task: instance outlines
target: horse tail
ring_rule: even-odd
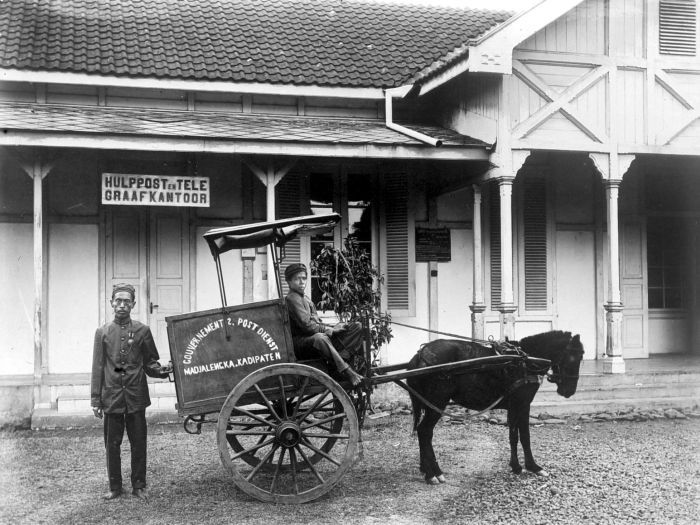
[[[413,428],[412,433],[415,434],[418,426],[423,415],[425,411],[425,407],[423,403],[417,396],[410,392],[409,391],[409,395],[411,402],[412,406],[413,420]],[[411,370],[412,369],[419,368],[419,354],[416,354],[408,363],[407,369]]]

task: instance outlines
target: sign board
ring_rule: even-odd
[[[429,262],[433,261],[442,262],[449,262],[451,259],[451,247],[450,230],[447,228],[425,228],[417,227],[415,232],[416,238],[415,240],[416,262]]]
[[[179,414],[196,414],[219,410],[232,389],[251,372],[269,365],[295,361],[288,318],[283,300],[272,300],[233,307],[183,314],[166,318],[171,358],[173,363]]]
[[[156,175],[142,175],[102,173],[102,204],[123,205],[172,206],[189,207],[210,207],[210,181],[208,177]]]

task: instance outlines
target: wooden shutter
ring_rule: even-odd
[[[524,183],[523,216],[523,236],[524,242],[523,251],[524,267],[525,311],[536,311],[547,310],[548,304],[547,225],[547,217],[546,184],[544,180],[528,180]]]
[[[414,223],[409,210],[409,194],[407,186],[407,177],[404,172],[384,175],[383,184],[382,230],[383,240],[382,267],[385,279],[386,291],[386,307],[395,316],[410,316],[415,315],[415,280]]]
[[[285,218],[289,218],[302,215],[301,190],[302,176],[297,173],[289,173],[276,185],[276,217],[281,219]],[[291,241],[287,242],[284,248],[284,257],[280,265],[280,271],[284,296],[288,293],[288,288],[284,276],[284,272],[287,266],[301,261],[301,239],[298,237]]]
[[[499,188],[497,183],[491,183],[489,190],[489,225],[490,233],[489,244],[490,284],[491,310],[497,310],[501,303],[501,285],[502,281],[501,268],[501,242],[500,219],[500,197]]]
[[[695,0],[660,0],[659,5],[659,53],[670,55],[692,56],[696,55],[697,19],[697,8]]]

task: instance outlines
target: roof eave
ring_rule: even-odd
[[[415,83],[420,87],[420,95],[425,94],[466,71],[483,73],[512,74],[512,57],[513,49],[522,42],[584,1],[582,0],[541,0],[538,3],[495,26],[468,46],[465,52],[448,66],[440,69],[437,73],[425,75],[424,79],[416,79]]]
[[[0,135],[0,146],[21,146],[63,148],[135,150],[141,151],[147,147],[149,151],[169,151],[201,153],[252,155],[265,155],[305,157],[372,159],[382,160],[391,159],[456,161],[488,161],[490,152],[487,146],[480,145],[458,146],[449,146],[438,148],[430,148],[420,144],[411,145],[393,144],[315,144],[310,148],[308,143],[300,142],[237,140],[210,138],[126,136],[109,133],[99,135],[83,133],[19,131],[10,130]]]
[[[122,87],[152,89],[245,94],[275,95],[380,100],[384,100],[384,90],[378,87],[339,87],[311,85],[254,83],[208,80],[168,79],[151,77],[117,76],[108,76],[91,74],[55,71],[26,70],[0,67],[0,81],[77,85],[88,85],[104,87]]]

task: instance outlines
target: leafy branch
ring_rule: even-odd
[[[389,342],[392,337],[389,313],[381,313],[381,285],[385,279],[372,264],[370,256],[353,238],[347,237],[344,242],[344,249],[338,249],[331,246],[324,247],[311,263],[312,271],[318,278],[318,285],[322,295],[317,307],[324,311],[333,310],[341,322],[361,321],[364,316],[368,317],[373,351],[377,351],[381,345]]]

